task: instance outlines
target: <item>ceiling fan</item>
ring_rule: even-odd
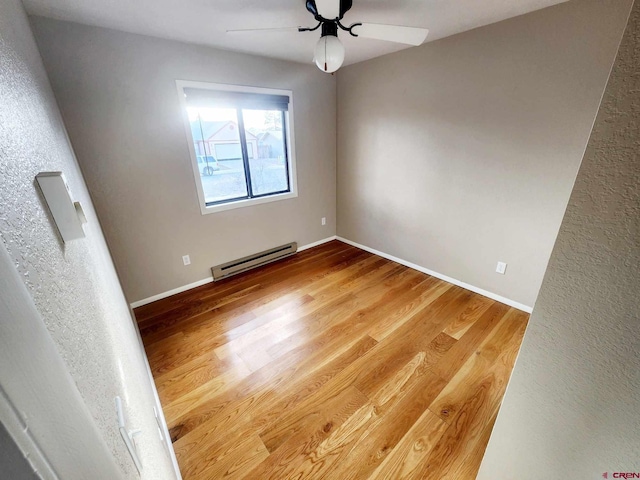
[[[377,24],[369,23],[354,23],[347,27],[341,23],[345,13],[351,9],[353,0],[306,0],[306,8],[318,23],[315,27],[297,27],[297,32],[308,32],[315,31],[321,28],[321,37],[315,47],[315,63],[321,70],[327,73],[332,73],[338,70],[344,61],[345,55],[345,49],[338,37],[339,28],[355,37],[369,38],[394,42],[417,46],[423,43],[428,33],[428,29],[403,26]],[[228,33],[274,30],[272,31],[291,30],[286,28],[262,29],[228,30]]]

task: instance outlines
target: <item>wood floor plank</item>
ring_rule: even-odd
[[[347,335],[351,336],[356,340],[361,336],[353,327],[360,325],[360,333],[366,325],[363,320],[363,316],[367,313],[356,309],[356,312],[346,317],[343,323],[352,329],[349,335],[345,329],[339,332],[343,339],[336,339],[338,332],[331,332],[323,338],[318,339],[310,344],[319,349],[328,340],[334,344],[341,343],[348,347],[349,343],[345,339]],[[207,394],[200,395],[199,391],[194,399],[194,395],[186,394],[184,399],[184,403],[177,404],[173,404],[168,407],[170,411],[168,416],[170,419],[174,415],[179,417],[185,405],[189,405],[192,410],[202,404],[206,406],[209,401],[220,393],[218,389]],[[406,285],[416,281],[413,276],[406,276],[403,283],[399,277],[389,276],[386,281],[381,284],[377,284],[373,288],[380,290],[386,288],[393,283],[387,282],[400,282],[395,290],[388,291],[387,296],[393,296],[406,288]],[[367,308],[371,316],[374,312],[378,314],[383,314],[384,310],[374,306]],[[386,297],[383,297],[378,301],[388,309],[393,304],[386,301]],[[185,431],[185,422],[180,418],[181,431]],[[360,319],[359,323],[350,322],[351,317],[356,317]],[[206,416],[206,414],[201,414],[201,416]]]
[[[369,478],[373,480],[404,480],[416,478],[416,471],[448,427],[445,422],[429,410],[426,410]]]
[[[495,377],[488,375],[476,393],[467,400],[461,408],[460,413],[455,420],[446,430],[424,460],[416,470],[414,478],[436,480],[448,479],[453,480],[467,480],[455,477],[455,473],[470,453],[477,449],[483,449],[487,446],[480,444],[486,425],[492,422],[498,410],[499,402],[495,401],[496,391],[493,387]],[[467,479],[472,480],[477,472]]]
[[[343,423],[333,430],[328,437],[321,441],[315,449],[311,452],[299,457],[297,461],[289,462],[285,474],[287,478],[306,479],[326,478],[332,476],[338,460],[355,445],[360,433],[375,417],[375,407],[371,402],[367,402],[355,412]]]
[[[388,263],[379,269],[371,273],[368,279],[360,284],[358,289],[354,289],[348,294],[354,297],[359,305],[364,305],[365,309],[354,309],[342,317],[338,317],[336,322],[329,323],[325,322],[320,323],[312,321],[307,323],[308,327],[305,331],[292,335],[286,339],[268,348],[268,352],[273,358],[277,358],[298,347],[308,342],[310,337],[326,331],[342,330],[342,335],[348,335],[350,331],[363,327],[363,321],[357,321],[366,315],[366,307],[370,306],[373,301],[382,295],[401,279],[402,267]],[[350,313],[357,312],[359,319]],[[336,333],[326,335],[331,339]],[[343,297],[348,293],[342,293]]]
[[[234,347],[240,349],[238,354],[252,363],[253,370],[261,367],[273,359],[297,346],[307,342],[318,333],[328,329],[348,317],[351,312],[357,310],[363,303],[362,299],[354,298],[355,289],[347,290],[341,289],[345,282],[350,282],[357,278],[359,282],[359,288],[370,288],[379,291],[378,280],[394,270],[394,266],[390,264],[373,269],[370,261],[366,260],[356,265],[358,269],[345,268],[341,273],[345,274],[341,277],[336,276],[330,286],[318,281],[321,288],[312,288],[305,290],[307,295],[313,295],[314,303],[298,310],[295,319],[288,321],[285,317],[278,320],[287,324],[285,328],[269,328],[270,332],[265,336],[260,336],[259,332],[252,332],[239,348],[236,342],[230,342],[222,348]],[[261,352],[266,351],[268,355]]]
[[[521,337],[525,325],[506,314],[501,323],[501,328],[486,341],[488,357],[483,358],[483,350],[470,357],[459,373],[461,378],[451,381],[430,407],[435,413],[444,404],[447,411],[446,415],[441,415],[450,425],[421,467],[420,478],[445,479],[475,478],[477,471],[470,471],[464,464],[467,459],[475,458],[475,463],[479,468],[478,450],[484,450],[489,434],[486,430],[495,420],[521,341]],[[499,343],[507,343],[500,351],[494,349]],[[466,476],[461,478],[462,471]]]
[[[357,388],[348,385],[344,390],[330,389],[322,389],[319,395],[309,396],[294,409],[288,411],[277,419],[269,428],[259,433],[261,439],[269,451],[273,452],[281,447],[289,440],[300,432],[305,432],[311,418],[315,417],[317,412],[324,412],[327,417],[331,416],[333,411],[343,403],[340,399],[343,396],[357,398],[357,407],[352,409],[344,419],[348,418],[359,408],[369,401]],[[321,424],[323,431],[328,434],[335,424],[324,420]]]
[[[191,462],[183,458],[180,465],[183,478],[213,479],[239,479],[244,477],[245,473],[269,457],[269,453],[256,434],[234,438],[216,448],[205,450],[195,461]]]
[[[247,474],[245,478],[276,480],[293,477],[296,467],[310,454],[337,428],[341,426],[367,403],[367,398],[353,386],[338,392],[334,392],[334,396],[321,402],[306,403],[299,411],[301,421],[286,426],[291,429],[286,441],[281,444],[276,451],[272,451],[270,456]]]
[[[403,309],[398,310],[394,315],[390,315],[381,321],[371,326],[368,334],[373,338],[380,341],[400,327],[404,322],[409,320],[418,312],[426,308],[441,296],[453,287],[453,285],[442,282],[432,277],[427,279],[429,288],[425,290],[417,297],[411,301],[406,303]]]
[[[466,309],[445,328],[444,333],[458,340],[462,337],[489,307],[495,302],[486,297],[474,296]]]
[[[399,301],[397,298],[403,292],[407,291],[407,287],[415,283],[417,278],[413,275],[407,275],[401,278],[393,278],[393,280],[399,284],[393,289],[387,291],[385,295],[380,298],[376,304],[374,304],[363,311],[361,310],[357,311],[347,318],[344,323],[350,326],[357,325],[361,325],[360,330],[363,331],[367,324],[366,319],[371,317],[384,315],[386,311]],[[359,323],[350,322],[351,317],[359,320]],[[348,384],[350,377],[341,380]],[[358,370],[352,370],[352,374],[357,374]],[[377,287],[384,288],[386,284]],[[344,339],[340,341],[344,342]]]
[[[515,309],[505,315],[451,380],[429,408],[448,423],[454,422],[463,406],[470,396],[474,395],[488,373],[495,373],[496,381],[492,388],[498,389],[499,397],[506,387],[509,372],[512,370],[524,330],[525,324],[516,320],[510,313],[515,313]]]
[[[173,315],[175,307],[190,306],[199,302],[204,298],[210,298],[218,296],[226,296],[230,291],[239,290],[248,286],[260,284],[260,269],[252,271],[251,277],[243,275],[228,278],[220,282],[207,284],[176,295],[171,296],[140,307],[136,308],[136,318],[139,324],[152,323],[156,318]],[[290,257],[274,264],[267,265],[262,271],[262,275],[268,275],[278,271],[286,270],[292,264],[302,265],[326,256],[334,252],[339,252],[354,248],[338,242],[329,242],[315,248],[297,253],[294,257]]]
[[[352,254],[347,258],[329,268],[322,270],[313,277],[304,277],[297,282],[292,281],[284,285],[278,284],[269,288],[261,287],[260,291],[251,297],[248,301],[228,302],[221,306],[214,302],[214,308],[202,308],[203,312],[195,313],[186,320],[182,320],[174,323],[170,322],[163,328],[144,333],[143,337],[146,346],[153,346],[157,342],[162,342],[171,335],[177,332],[181,332],[188,336],[210,336],[226,330],[251,329],[258,320],[250,318],[246,321],[243,320],[246,315],[260,316],[291,301],[315,291],[306,287],[311,286],[317,288],[329,285],[333,285],[335,276],[345,271],[355,270],[356,274],[366,275],[367,265],[363,269],[361,265],[373,256],[366,254]]]
[[[314,370],[300,375],[298,379],[287,383],[287,392],[279,395],[270,402],[266,402],[253,411],[254,420],[251,425],[259,431],[263,431],[269,425],[281,421],[282,412],[291,411],[298,408],[306,399],[316,395],[323,386],[342,372],[355,361],[368,353],[378,343],[373,339],[365,335],[345,352],[330,362],[324,363]]]
[[[476,349],[510,309],[508,306],[495,302],[472,326],[456,344],[433,368],[434,372],[445,380],[450,381],[469,357],[475,353]]]
[[[259,283],[241,284],[239,289],[232,289],[224,295],[212,295],[191,304],[181,305],[179,308],[153,318],[153,321],[143,322],[140,326],[143,337],[147,337],[156,332],[179,328],[183,320],[200,315],[211,313],[215,314],[235,309],[240,305],[246,305],[243,301],[250,293],[253,304],[289,293],[303,285],[311,283],[329,274],[335,269],[341,269],[344,265],[371,254],[364,253],[356,250],[342,251],[325,259],[321,259],[308,268],[303,265],[292,264],[285,274],[277,274],[271,271],[279,267],[275,263],[271,270],[264,267],[263,278]],[[224,279],[220,284],[224,286]]]
[[[527,324],[528,315],[507,306],[341,242],[331,241],[261,268],[145,305],[135,312],[184,480],[231,479],[442,479],[470,480],[475,477]]]
[[[426,372],[405,388],[402,395],[394,396],[392,400],[383,405],[377,406],[375,418],[370,422],[357,439],[354,447],[336,461],[337,466],[333,473],[338,478],[346,480],[351,479],[366,478],[373,473],[427,409],[429,405],[445,385],[444,381],[430,372]]]
[[[270,319],[261,325],[235,338],[225,338],[225,342],[213,349],[219,358],[223,359],[233,353],[237,353],[241,351],[255,343],[260,344],[264,344],[264,338],[274,333],[280,334],[284,331],[288,330],[292,324],[299,320],[300,316],[304,316],[308,309],[304,309],[304,305],[316,304],[315,299],[307,294],[303,298],[310,300],[307,302],[299,302],[296,307],[285,311],[281,308],[264,315]]]
[[[372,348],[377,342],[369,337],[360,338],[353,346],[342,352],[336,348],[327,356],[320,352],[310,353],[308,349],[300,349],[292,364],[283,361],[285,357],[276,363],[288,365],[288,369],[284,370],[278,375],[273,374],[274,364],[252,374],[235,390],[204,404],[189,415],[178,420],[179,427],[174,427],[175,448],[178,455],[193,450],[192,445],[205,446],[234,431],[242,424],[242,428],[250,426],[252,431],[258,431],[271,423],[285,411],[291,409],[312,395],[328,381]],[[278,395],[278,391],[285,392]]]
[[[167,348],[163,345],[153,345],[148,348],[150,361],[154,366],[154,373],[163,373],[174,368],[175,365],[181,364],[199,356],[215,351],[219,358],[224,358],[231,353],[237,353],[235,345],[242,342],[242,338],[248,335],[259,336],[261,329],[267,329],[274,321],[283,323],[288,319],[294,322],[297,313],[305,305],[313,302],[313,298],[308,295],[303,295],[273,309],[263,315],[258,316],[253,312],[244,313],[230,322],[216,323],[196,334],[189,332],[168,338],[166,343],[173,348]]]
[[[485,424],[475,446],[468,448],[466,453],[461,453],[456,460],[449,475],[449,479],[464,480],[475,480],[478,472],[492,431],[497,417],[497,411],[491,420]]]
[[[212,351],[186,362],[168,373],[156,376],[155,380],[162,404],[167,405],[181,397],[187,392],[194,391],[204,385],[221,378],[227,378],[228,383],[236,383],[248,376],[251,372],[244,363],[232,357],[221,361]]]
[[[352,316],[354,322],[359,321],[365,327],[368,322],[362,320],[366,319],[373,322],[375,318],[384,316],[388,310],[394,308],[394,305],[401,301],[402,294],[407,291],[407,287],[412,284],[417,280],[412,276],[408,276],[400,280],[396,287],[388,291],[375,303],[365,309],[355,312]],[[359,375],[363,374],[362,369],[353,366],[365,362],[369,363],[379,356],[374,351],[378,346],[377,344],[372,350],[346,368],[319,391],[316,394],[317,399],[321,399],[325,396],[330,397],[330,392],[335,390],[339,391],[351,384],[357,385],[356,381]],[[270,451],[280,438],[274,432],[281,428],[282,418],[277,421],[278,425],[272,428],[270,435],[268,429],[261,437]],[[353,325],[358,323],[348,322]]]
[[[330,397],[332,391],[345,389],[348,385],[353,384],[366,394],[376,390],[390,377],[398,370],[388,365],[397,365],[401,368],[404,364],[399,359],[406,359],[406,363],[418,352],[421,347],[425,350],[437,350],[437,348],[430,348],[431,345],[440,345],[440,343],[416,336],[401,335],[392,345],[396,358],[384,353],[390,348],[386,345],[377,345],[360,358],[356,360],[328,382],[323,388],[316,393],[316,398]],[[284,436],[282,424],[286,424],[291,421],[289,417],[295,416],[295,412],[287,411],[281,417],[262,433],[261,437],[270,451],[276,448],[283,440]],[[386,309],[393,305],[392,298],[407,290],[401,285],[392,293],[384,296],[374,308],[368,309],[366,318],[385,315]],[[356,312],[353,317],[360,319],[363,312]],[[365,328],[368,322],[364,323]],[[429,359],[433,358],[429,354]]]
[[[450,317],[456,315],[459,310],[463,308],[469,293],[459,288],[452,288],[431,304],[400,325],[396,330],[377,345],[366,365],[354,365],[353,368],[358,370],[358,375],[353,383],[365,394],[372,395],[385,381],[391,377],[416,354],[421,351],[426,352],[426,364],[430,367],[438,361],[442,355],[452,347],[455,340],[441,333],[442,327],[446,324]]]

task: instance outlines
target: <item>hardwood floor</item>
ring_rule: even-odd
[[[135,310],[184,479],[321,479],[475,479],[528,319],[527,314],[335,240],[245,274],[185,292]]]

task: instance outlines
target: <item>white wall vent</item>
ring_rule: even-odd
[[[228,277],[289,256],[297,252],[297,241],[292,243],[271,249],[239,259],[216,266],[212,268],[213,280],[217,281]]]

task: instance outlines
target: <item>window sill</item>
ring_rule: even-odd
[[[217,205],[207,206],[201,204],[201,211],[202,215],[214,213],[240,208],[263,204],[283,200],[294,198],[298,196],[296,191],[263,197],[250,199],[245,199]]]

